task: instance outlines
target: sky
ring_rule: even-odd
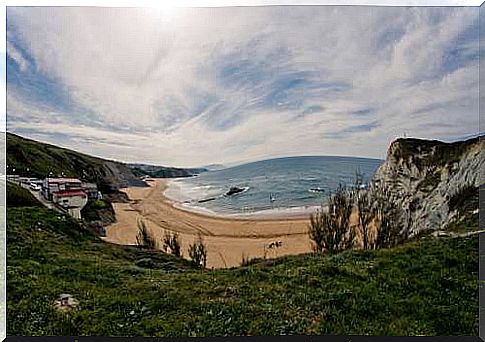
[[[478,8],[302,6],[273,6],[267,7],[195,8],[123,8],[11,7],[7,9],[7,131],[27,137],[115,160],[187,167],[195,167],[215,163],[230,164],[285,156],[308,155],[336,155],[384,158],[391,140],[403,136],[454,141],[478,133],[478,59],[479,53]]]

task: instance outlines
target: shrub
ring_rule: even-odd
[[[366,191],[359,191],[357,194],[357,205],[358,211],[359,229],[362,237],[363,243],[363,249],[368,249],[371,247],[370,234],[370,225],[374,218],[374,213],[372,209],[373,201],[370,192]]]
[[[403,227],[401,223],[401,217],[404,213],[403,209],[398,208],[392,195],[391,188],[382,186],[380,187],[373,187],[372,190],[373,214],[375,218],[376,230],[376,237],[372,247],[375,249],[382,248],[391,248],[403,242],[407,236],[403,233],[407,231],[407,227]]]
[[[198,240],[189,246],[189,256],[193,263],[202,268],[206,268],[207,254],[207,250],[205,245],[203,242],[202,237],[199,233]]]
[[[179,257],[182,255],[181,250],[181,242],[179,236],[179,234],[175,232],[173,234],[169,231],[165,231],[163,239],[163,250],[168,253],[169,252],[173,255]]]
[[[93,206],[94,209],[103,209],[109,207],[109,205],[106,201],[102,199],[99,199],[94,201]]]
[[[314,214],[310,215],[309,235],[314,244],[313,248],[315,252],[320,253],[327,250],[330,254],[337,253],[346,249],[353,247],[355,239],[355,232],[350,225],[350,217],[353,206],[353,193],[346,190],[343,186],[339,186],[335,194],[329,196],[328,205],[329,210],[325,211],[323,207]]]
[[[136,239],[138,247],[139,246],[143,248],[152,249],[156,249],[157,246],[156,241],[154,237],[152,232],[146,227],[145,223],[141,220],[139,220],[138,223],[138,233]]]

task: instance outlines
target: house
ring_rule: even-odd
[[[45,198],[60,207],[64,208],[70,216],[77,218],[81,218],[81,209],[85,206],[88,201],[88,195],[82,186],[82,182],[76,178],[47,178],[43,180],[42,189],[42,193]]]
[[[87,195],[89,200],[90,199],[96,200],[102,198],[102,196],[95,183],[87,183],[83,182],[82,184],[82,188]]]
[[[55,192],[73,190],[77,190],[82,191],[82,184],[80,180],[75,178],[45,178],[42,187],[42,193],[45,198],[53,202],[53,193]]]
[[[88,196],[83,190],[75,189],[65,190],[56,191],[52,192],[52,202],[66,209],[69,215],[75,218],[81,219],[81,209],[85,206],[88,201]]]

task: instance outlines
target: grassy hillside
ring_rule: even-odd
[[[123,163],[112,161],[90,156],[82,153],[48,144],[42,143],[28,139],[9,133],[7,133],[7,173],[13,173],[25,176],[44,178],[50,175],[55,177],[63,175],[69,177],[76,177],[88,181],[97,183],[101,190],[108,191],[112,185],[122,186],[123,185],[144,185],[132,171]]]
[[[103,192],[111,192],[112,185],[121,186],[127,185],[142,186],[147,185],[138,178],[148,173],[151,177],[179,177],[188,176],[205,171],[205,169],[188,169],[154,166],[139,164],[127,164],[95,157],[71,150],[27,139],[11,133],[7,133],[7,173],[13,173],[25,176],[44,178],[48,175],[74,177],[97,183]]]
[[[425,238],[391,250],[367,251],[349,251],[336,256],[308,255],[294,256],[229,270],[197,270],[187,261],[157,252],[142,251],[136,248],[111,245],[101,241],[79,222],[42,208],[8,208],[7,223],[8,247],[7,254],[7,332],[13,335],[73,335],[182,336],[312,334],[437,335],[478,335],[478,236],[435,239]],[[69,312],[57,312],[52,303],[62,293],[69,293],[79,301],[79,307]]]
[[[8,207],[18,207],[22,206],[39,207],[43,207],[43,205],[27,190],[18,185],[14,184],[10,182],[6,182],[7,187],[6,190],[6,199]]]

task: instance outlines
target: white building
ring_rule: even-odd
[[[65,190],[61,191],[56,191],[52,193],[52,201],[67,210],[69,215],[75,218],[81,219],[81,209],[85,206],[88,201],[88,196],[84,191],[80,190]]]
[[[88,200],[88,196],[82,187],[82,182],[76,178],[45,178],[42,187],[42,195],[48,200],[65,209],[69,215],[75,218],[81,218],[81,210],[86,204]]]

